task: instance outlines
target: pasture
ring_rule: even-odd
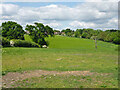
[[[2,65],[3,83],[3,87],[10,87],[25,88],[29,87],[34,88],[117,88],[118,86],[118,51],[116,50],[118,46],[114,44],[100,41],[97,41],[98,47],[99,48],[95,49],[94,40],[87,39],[73,38],[75,37],[54,36],[56,37],[49,37],[45,39],[50,42],[49,43],[49,48],[18,48],[14,47],[8,48],[3,48],[2,51]],[[16,80],[13,76],[14,80],[5,81],[7,80],[5,78],[11,77],[8,75],[14,76],[16,73],[16,77],[18,76],[22,77],[22,75],[26,74],[26,78]],[[26,37],[28,41],[30,39]],[[12,82],[14,83],[9,83]]]

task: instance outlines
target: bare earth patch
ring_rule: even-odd
[[[104,73],[99,73],[87,71],[52,71],[40,70],[36,70],[34,71],[25,71],[21,73],[15,72],[10,72],[6,74],[6,75],[2,77],[2,83],[3,85],[2,86],[6,88],[10,88],[13,86],[10,86],[16,82],[16,81],[20,80],[21,81],[28,78],[35,77],[40,77],[42,75],[83,75],[81,76],[94,75],[92,74],[97,75],[105,75],[103,76],[108,75],[111,73],[106,73],[102,74]]]

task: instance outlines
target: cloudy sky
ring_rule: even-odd
[[[3,2],[0,6],[2,5],[2,9],[0,9],[0,11],[2,14],[2,18],[0,18],[0,21],[1,23],[7,21],[15,21],[22,25],[25,29],[25,26],[28,24],[32,24],[35,22],[39,22],[45,24],[43,25],[48,25],[55,29],[59,29],[60,30],[68,28],[75,30],[78,28],[86,28],[101,29],[105,30],[106,29],[117,29],[118,27],[118,2],[115,1],[117,0],[113,0],[116,2],[110,2],[110,0],[106,1],[107,0],[99,0],[99,2],[95,2],[95,0],[91,0],[91,2],[88,2],[88,0],[83,0],[80,2],[75,1],[73,2],[64,2],[66,1],[60,2],[46,2],[39,2],[36,0],[33,3],[31,0],[28,2],[17,2],[14,0],[16,2],[12,2],[8,0],[5,1],[7,2]]]

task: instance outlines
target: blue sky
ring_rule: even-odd
[[[60,30],[68,28],[72,28],[70,29],[75,30],[78,28],[86,28],[101,29],[105,30],[106,29],[117,29],[118,27],[118,18],[117,8],[118,10],[117,3],[115,2],[86,2],[82,0],[81,2],[4,2],[2,5],[3,9],[2,10],[2,18],[1,22],[8,21],[15,21],[22,25],[25,29],[26,24],[34,24],[34,22],[39,22],[45,24],[43,25],[48,25],[55,29],[59,29]]]
[[[86,3],[84,2],[2,2],[5,4],[12,4],[19,5],[21,7],[38,7],[45,6],[53,4],[58,5],[65,5],[69,7],[73,7],[82,3]]]

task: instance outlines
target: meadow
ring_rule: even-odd
[[[29,72],[29,71],[34,73],[35,70],[43,70],[51,72],[54,71],[59,72],[63,72],[70,71],[71,74],[66,73],[62,74],[53,73],[51,74],[38,75],[37,77],[33,75],[33,77],[25,78],[21,80],[13,81],[16,83],[8,85],[11,87],[24,88],[28,87],[33,88],[117,88],[118,86],[118,54],[117,47],[119,46],[111,43],[101,41],[97,41],[98,48],[96,50],[94,40],[86,39],[74,38],[74,37],[54,36],[56,37],[49,37],[45,39],[50,42],[49,43],[49,47],[47,48],[21,48],[15,47],[3,48],[2,51],[2,71],[3,77],[7,76],[8,73],[13,72],[24,74],[24,72],[30,73]],[[81,71],[85,72],[84,74],[80,74],[76,72]],[[26,40],[31,40],[27,35]],[[7,87],[7,84],[4,84],[4,87]]]

